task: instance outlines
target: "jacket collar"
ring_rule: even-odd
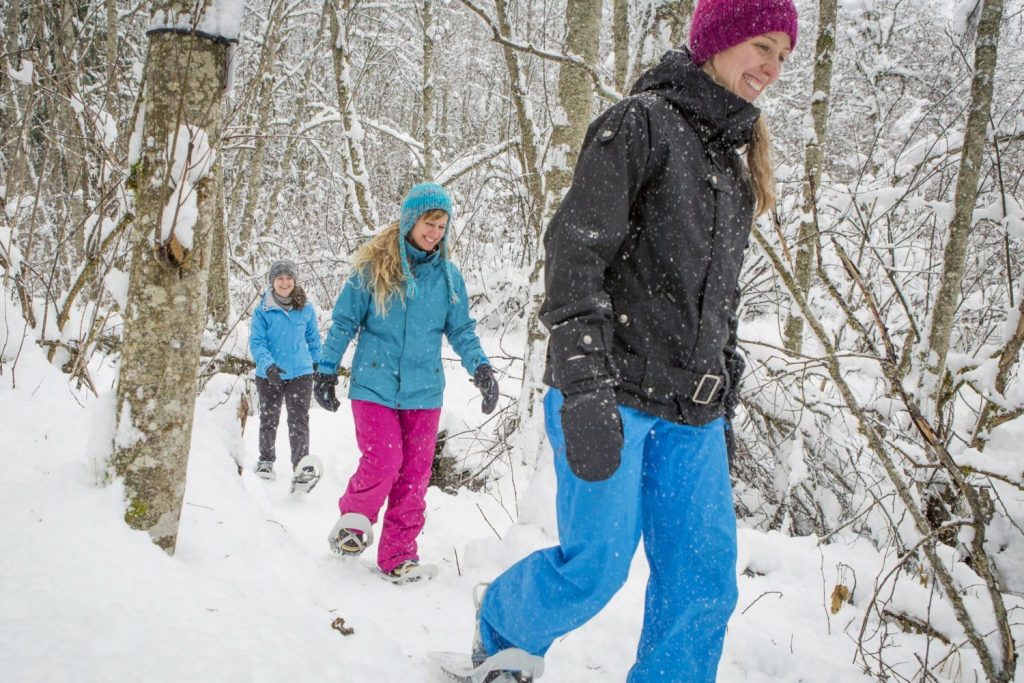
[[[422,264],[434,262],[439,260],[444,246],[440,245],[431,252],[425,252],[414,245],[407,239],[403,241],[406,256],[411,266],[415,267]]]
[[[753,128],[760,114],[758,108],[717,83],[705,72],[691,61],[690,52],[685,47],[666,52],[660,63],[640,76],[630,92],[634,95],[644,92],[654,92],[673,103],[691,123],[704,143],[719,142],[733,148],[749,144]]]
[[[264,290],[262,301],[262,305],[265,310],[277,309],[283,312],[288,312],[278,304],[273,295],[272,289],[268,289]]]

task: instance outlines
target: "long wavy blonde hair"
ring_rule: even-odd
[[[775,204],[776,200],[774,170],[771,152],[771,142],[769,129],[763,112],[757,120],[753,128],[751,141],[747,149],[746,160],[751,174],[752,186],[755,198],[754,216],[758,217],[769,211]]]
[[[396,222],[389,225],[357,250],[352,261],[352,271],[359,273],[365,286],[369,288],[374,300],[375,309],[379,315],[385,315],[396,297],[404,307],[407,279],[402,266],[403,253],[400,247],[400,223]],[[434,220],[447,215],[445,211],[438,209],[431,209],[416,219]]]

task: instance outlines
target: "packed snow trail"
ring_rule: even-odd
[[[474,619],[473,585],[490,579],[528,552],[554,542],[554,476],[545,458],[531,482],[518,470],[515,491],[508,475],[485,492],[448,495],[432,487],[427,494],[427,523],[419,540],[421,559],[441,567],[435,580],[398,586],[372,575],[375,546],[357,560],[343,560],[330,553],[326,536],[338,514],[337,501],[357,461],[347,403],[334,415],[314,407],[311,412],[312,452],[324,459],[324,477],[309,495],[289,495],[286,428],[279,429],[277,480],[268,483],[254,475],[257,422],[251,418],[241,438],[231,396],[237,378],[221,375],[210,380],[198,402],[177,551],[170,558],[143,533],[126,527],[120,484],[102,484],[102,436],[94,427],[110,421],[115,367],[107,361],[93,369],[102,397],[75,390],[31,342],[22,348],[16,371],[0,375],[0,405],[3,473],[0,484],[0,667],[6,682],[75,681],[79,683],[196,680],[232,683],[314,680],[356,683],[439,681],[427,653],[469,650]],[[802,681],[865,681],[851,662],[850,628],[857,629],[879,559],[868,543],[854,539],[819,547],[814,540],[740,529],[740,600],[729,629],[719,676],[720,683],[782,683]],[[638,551],[628,583],[596,618],[552,645],[541,681],[556,683],[622,683],[633,660],[641,622],[646,563]],[[450,364],[443,426],[455,433],[481,424],[478,396],[460,368]],[[824,605],[842,564],[861,579],[854,602],[832,617]],[[465,449],[468,441],[455,441],[452,448]],[[241,477],[235,458],[244,460]]]

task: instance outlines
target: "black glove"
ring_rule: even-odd
[[[568,395],[561,410],[561,419],[566,445],[567,459],[572,472],[579,478],[589,482],[603,481],[613,475],[620,464],[623,441],[622,423],[617,407],[614,391],[610,386]]]
[[[281,376],[282,370],[278,365],[272,364],[267,369],[265,373],[268,381],[273,387],[278,388],[283,387],[284,381]]]
[[[337,374],[315,372],[313,379],[314,383],[313,396],[316,401],[322,408],[331,412],[336,412],[340,406],[340,402],[337,398],[335,388],[338,382]]]
[[[486,364],[482,364],[475,369],[473,380],[474,385],[479,389],[483,398],[482,402],[481,409],[484,414],[488,414],[492,413],[496,406],[499,395],[499,386],[492,367]]]

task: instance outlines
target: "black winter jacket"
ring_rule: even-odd
[[[728,368],[742,362],[734,355],[739,273],[752,224],[754,202],[748,173],[737,149],[749,143],[759,109],[716,83],[691,62],[687,50],[673,50],[637,81],[630,96],[607,110],[588,128],[571,187],[546,230],[545,300],[540,318],[550,331],[545,382],[568,394],[613,385],[619,402],[671,421],[699,426],[723,414],[730,383]]]

